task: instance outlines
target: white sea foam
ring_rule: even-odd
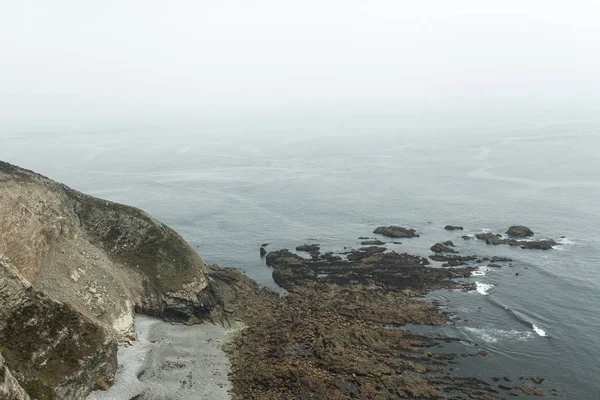
[[[485,276],[487,272],[488,272],[490,268],[484,265],[477,268],[476,270],[472,272],[472,276]]]
[[[564,237],[565,238],[560,238],[556,240],[557,244],[560,246],[567,246],[574,245],[575,243],[574,241],[568,238]]]
[[[476,282],[476,291],[481,294],[484,295],[488,295],[488,291],[494,286],[493,284],[489,284],[480,282]]]
[[[547,333],[542,329],[538,327],[534,324],[532,325],[533,329],[539,336],[543,337],[547,337]]]
[[[514,340],[525,341],[533,337],[533,333],[529,331],[508,330],[504,330],[495,328],[479,328],[468,327],[463,328],[472,335],[479,339],[489,343],[493,343],[497,342],[501,340]]]

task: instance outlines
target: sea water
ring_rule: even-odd
[[[428,255],[431,244],[451,239],[463,255],[511,257],[513,265],[489,269],[482,263],[469,281],[475,283],[476,290],[469,292],[442,290],[430,294],[429,298],[443,302],[458,318],[455,325],[420,329],[459,338],[487,349],[490,355],[462,360],[455,373],[486,378],[507,376],[520,387],[520,377],[545,376],[545,387],[556,388],[569,399],[599,399],[600,395],[600,151],[600,125],[580,122],[517,125],[509,129],[474,129],[423,135],[406,135],[401,131],[377,135],[366,134],[242,135],[219,136],[205,130],[153,128],[132,131],[60,132],[3,133],[0,158],[43,174],[83,192],[141,208],[176,229],[208,263],[240,268],[261,284],[275,289],[270,270],[259,256],[260,244],[269,243],[267,249],[293,248],[302,243],[320,243],[324,251],[340,251],[345,246],[359,247],[358,237],[370,236],[376,226],[396,224],[417,229],[422,236],[387,246],[390,250]],[[526,250],[505,246],[488,246],[480,240],[463,240],[461,236],[490,231],[502,233],[513,224],[523,224],[535,231],[535,238],[557,238],[559,243],[552,251]],[[447,224],[464,226],[464,231],[447,232],[442,228]]]

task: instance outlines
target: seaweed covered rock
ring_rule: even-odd
[[[417,234],[415,229],[410,229],[402,227],[397,226],[393,226],[383,227],[384,226],[375,228],[373,233],[380,234],[387,237],[396,238],[409,238],[418,237],[419,235]]]
[[[239,334],[228,347],[232,363],[232,377],[234,398],[269,400],[282,399],[353,399],[442,398],[450,392],[472,398],[494,398],[495,389],[480,380],[442,374],[444,366],[457,355],[428,350],[444,341],[459,340],[424,335],[402,329],[404,324],[447,324],[450,320],[448,313],[435,304],[427,302],[422,296],[431,290],[446,288],[473,289],[469,284],[454,281],[458,278],[470,276],[474,268],[445,269],[428,267],[427,259],[406,253],[372,252],[369,256],[346,260],[331,253],[323,254],[317,259],[306,259],[285,249],[268,252],[267,263],[272,268],[275,281],[289,291],[284,297],[249,287],[242,280],[220,272],[210,275],[218,287],[226,286],[236,293],[228,297],[243,308],[241,318],[248,327]],[[348,255],[372,251],[366,248],[344,253]],[[218,290],[226,294],[231,290]]]

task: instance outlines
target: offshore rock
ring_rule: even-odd
[[[317,244],[303,244],[305,245],[298,246],[296,247],[296,251],[300,251],[312,253],[314,252],[318,252],[320,250],[320,246]]]
[[[452,231],[457,230],[463,230],[463,227],[461,226],[446,225],[444,228],[446,230]]]
[[[512,246],[518,246],[524,249],[531,249],[550,250],[553,246],[557,245],[557,242],[551,239],[535,241],[524,240],[508,239],[504,239],[501,235],[497,234],[489,233],[480,233],[476,235],[476,239],[485,240],[488,245],[490,244],[495,245],[506,244]]]
[[[415,229],[410,229],[402,227],[396,226],[391,226],[387,227],[377,227],[373,233],[380,234],[387,237],[396,238],[408,238],[419,237]]]
[[[450,247],[450,246],[454,246],[453,245],[451,241],[450,244],[446,244],[449,242],[447,242],[443,244],[441,243],[437,243],[429,249],[435,253],[458,253],[458,252]]]
[[[524,238],[529,237],[534,235],[534,232],[530,229],[524,226],[510,226],[506,233],[511,237]]]

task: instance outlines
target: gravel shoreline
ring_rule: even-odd
[[[136,315],[135,324],[137,339],[133,346],[121,347],[118,353],[119,366],[115,383],[106,391],[95,391],[88,396],[86,400],[129,400],[134,398],[141,400],[197,399],[224,400],[230,399],[231,385],[228,378],[229,366],[228,358],[221,347],[233,330],[211,324],[205,324],[190,326],[176,325],[141,315]]]

